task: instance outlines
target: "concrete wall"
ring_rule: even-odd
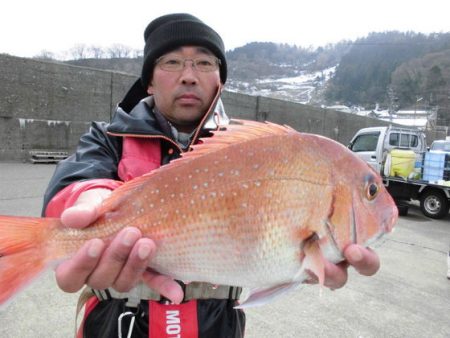
[[[53,62],[43,62],[29,59],[0,55],[0,160],[23,160],[27,158],[29,150],[34,149],[57,150],[65,150],[72,151],[77,143],[80,135],[88,129],[90,120],[109,120],[112,109],[135,79],[129,75],[66,65]]]
[[[280,124],[286,124],[300,131],[305,132],[323,135],[336,140],[342,143],[347,144],[356,131],[365,127],[384,125],[389,124],[379,120],[353,115],[341,112],[318,108],[310,106],[287,101],[264,97],[245,95],[236,93],[224,92],[223,99],[227,113],[234,118],[249,119],[261,121],[268,120]]]
[[[119,73],[68,65],[54,62],[46,62],[4,55],[0,55],[0,160],[28,160],[30,150],[56,150],[73,151],[81,134],[88,130],[90,121],[95,120],[109,121],[113,109],[135,80],[135,76]],[[321,134],[346,144],[357,129],[368,126],[383,125],[381,121],[280,100],[235,93],[224,91],[223,99],[227,113],[234,118],[258,120],[268,120],[276,123],[287,124],[300,131]]]

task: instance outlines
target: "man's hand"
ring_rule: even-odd
[[[147,268],[156,248],[155,244],[151,239],[143,237],[139,229],[128,227],[121,230],[112,240],[108,246],[100,239],[93,239],[86,242],[72,258],[59,264],[56,270],[56,279],[59,286],[64,292],[75,292],[81,289],[85,284],[95,289],[103,289],[111,287],[120,292],[127,292],[142,280],[150,287],[175,303],[180,303],[183,298],[183,292],[180,286],[171,278],[154,272]],[[111,191],[107,189],[93,189],[83,192],[80,196],[74,206],[67,209],[61,214],[61,220],[64,225],[75,228],[83,228],[88,226],[98,218],[98,209],[102,201],[110,195]]]
[[[379,270],[380,264],[379,258],[377,254],[369,248],[365,248],[356,244],[351,244],[345,249],[344,254],[346,261],[336,265],[326,261],[325,268],[325,286],[333,290],[343,287],[346,283],[348,278],[348,274],[347,270],[349,266],[353,266],[360,274],[367,276],[372,276]]]

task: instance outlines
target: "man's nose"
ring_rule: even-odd
[[[192,60],[185,60],[183,69],[182,70],[182,81],[185,83],[196,83],[197,81],[197,75],[198,75],[193,62]]]

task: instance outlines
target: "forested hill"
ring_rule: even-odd
[[[229,72],[227,88],[257,95],[265,95],[318,105],[325,104],[339,104],[363,106],[367,108],[373,108],[377,102],[382,107],[393,110],[416,107],[439,110],[439,115],[450,123],[450,33],[439,33],[427,35],[411,32],[405,33],[392,31],[380,33],[372,33],[355,41],[346,41],[317,48],[306,48],[269,42],[253,42],[227,52]],[[139,74],[143,58],[118,57],[106,59],[102,58],[79,59],[69,62],[76,64],[99,68],[125,71],[130,73]],[[280,90],[287,83],[280,83],[277,79],[298,77],[309,74],[309,81],[301,87]],[[306,98],[299,99],[300,93],[305,91],[305,87],[309,91]],[[279,96],[270,93],[284,93]]]
[[[305,72],[312,72],[336,66],[335,72],[325,84],[315,81],[316,90],[314,104],[340,104],[361,106],[372,109],[377,104],[392,111],[411,108],[432,109],[437,111],[440,122],[446,125],[450,123],[450,33],[439,33],[428,35],[410,32],[406,33],[393,32],[372,33],[365,37],[352,42],[348,41],[315,49],[303,49],[295,46],[279,45],[272,43],[251,43],[228,53],[231,66],[230,72],[232,81],[236,79],[243,81],[258,78],[294,77]]]
[[[349,49],[350,42],[344,42],[315,49],[298,47],[286,44],[278,44],[270,42],[253,42],[226,52],[228,64],[228,78],[237,81],[252,81],[270,78],[291,77],[298,75],[301,71],[319,71],[329,67],[335,66]],[[134,74],[139,74],[142,66],[142,57],[137,57],[133,58],[125,54],[121,57],[117,57],[117,53],[112,53],[109,58],[104,52],[102,57],[88,57],[89,53],[84,53],[85,57],[76,57],[66,63],[96,68],[114,70],[126,72]]]
[[[330,101],[336,101],[349,104],[369,105],[375,102],[389,106],[398,106],[402,107],[415,104],[417,100],[424,101],[420,104],[436,105],[448,99],[450,80],[450,33],[426,35],[414,33],[386,32],[384,33],[374,33],[363,39],[356,40],[346,54],[341,59],[334,76],[327,87],[326,98]]]
[[[286,44],[277,44],[270,42],[253,42],[246,45],[227,52],[227,57],[229,64],[229,75],[232,80],[241,81],[251,81],[257,79],[261,79],[287,77],[293,77],[298,75],[305,71],[310,72],[318,71],[335,66],[349,50],[350,42],[344,42],[317,48],[316,49],[299,47]]]

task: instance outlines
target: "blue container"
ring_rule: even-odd
[[[434,181],[443,180],[443,170],[441,169],[437,169],[430,167],[424,167],[424,169],[423,180],[430,181]]]
[[[426,153],[425,154],[425,158],[424,162],[426,166],[428,166],[436,168],[442,168],[442,170],[445,166],[446,158],[448,154],[444,152],[438,151],[430,151]]]
[[[446,158],[448,154],[444,152],[436,151],[431,151],[426,153],[425,154],[423,173],[423,179],[429,181],[436,181],[444,179],[444,171],[448,172],[444,169],[446,165]]]

